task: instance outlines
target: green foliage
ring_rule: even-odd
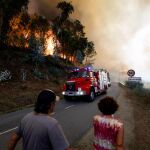
[[[59,27],[59,33],[57,28],[54,24],[53,29],[54,32],[57,36],[57,38],[60,43],[60,46],[56,45],[56,54],[60,54],[58,53],[64,54],[68,57],[69,56],[73,56],[77,62],[82,63],[85,58],[87,59],[90,58],[90,59],[94,57],[96,53],[95,50],[93,42],[89,42],[87,37],[85,35],[84,31],[84,27],[80,22],[79,20],[72,21],[68,20],[66,20],[63,24],[63,25]]]
[[[140,85],[136,86],[133,90],[135,93],[137,95],[141,97],[150,97],[150,89],[146,89],[142,87],[144,86],[138,86]]]
[[[35,50],[37,46],[37,42],[38,42],[35,36],[33,35],[31,35],[29,39],[29,47],[31,50]]]
[[[58,26],[60,26],[66,21],[69,16],[74,10],[74,8],[70,2],[63,1],[58,3],[57,8],[62,10],[62,12],[60,16],[58,17],[57,18],[57,22]]]
[[[73,62],[72,64],[69,60],[65,59],[63,59],[57,56],[46,56],[46,62],[45,63],[49,66],[54,66],[65,71],[65,69],[69,66],[73,66]]]
[[[143,87],[143,83],[133,82],[126,81],[126,83],[125,83],[127,87],[128,87],[133,90],[134,93],[138,96],[146,98],[150,98],[150,89],[147,89]]]
[[[57,8],[62,10],[61,15],[55,18],[57,19],[54,20],[54,24],[52,28],[57,38],[60,43],[60,45],[56,44],[55,51],[56,54],[62,54],[67,56],[68,57],[72,56],[74,57],[74,61],[76,61],[80,63],[82,63],[85,57],[87,57],[86,58],[95,56],[95,51],[93,42],[89,42],[86,36],[85,37],[84,27],[79,20],[74,20],[70,21],[69,19],[69,15],[74,11],[73,5],[72,7],[71,3],[63,1],[63,2],[58,3]],[[56,42],[57,44],[57,39]]]
[[[150,89],[146,88],[143,87],[143,84],[139,83],[131,82],[126,82],[126,86],[130,88],[134,93],[134,94],[138,96],[138,98],[140,101],[141,104],[142,102],[145,106],[145,104],[148,105],[150,104]]]
[[[45,76],[44,75],[41,71],[35,69],[33,73],[34,76],[40,79],[44,79]]]
[[[83,63],[82,62],[84,58],[83,55],[81,51],[77,51],[76,54],[76,59],[79,63]]]
[[[31,16],[28,29],[30,30],[30,35],[31,33],[29,40],[29,48],[32,49],[37,49],[39,47],[43,48],[41,49],[41,53],[45,51],[46,47],[46,38],[47,38],[46,34],[50,28],[50,26],[47,19],[42,16],[33,15],[35,16]],[[36,34],[38,34],[38,37],[36,37]]]
[[[61,70],[54,66],[50,66],[48,70],[49,70],[49,74],[55,77],[57,77],[61,75]]]
[[[45,62],[45,58],[42,54],[38,53],[39,52],[34,50],[32,51],[25,56],[23,60],[23,61],[28,63],[32,63],[36,66],[40,63],[44,63]]]
[[[139,89],[143,88],[143,83],[138,82],[134,82],[126,81],[125,84],[126,86],[132,89]]]
[[[31,50],[30,53],[29,53],[24,57],[23,61],[25,62],[29,62],[34,64],[36,70],[38,68],[39,64],[41,64],[45,62],[45,56],[42,54],[43,50],[41,41],[37,39],[33,36],[32,35],[29,41],[29,45]]]

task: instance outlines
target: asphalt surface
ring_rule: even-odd
[[[112,86],[108,89],[107,94],[96,97],[95,101],[91,103],[88,102],[83,100],[77,100],[69,101],[61,100],[57,102],[55,112],[52,116],[58,120],[61,125],[68,140],[72,146],[78,141],[79,141],[84,134],[91,128],[92,124],[92,117],[99,112],[97,108],[97,104],[100,99],[107,95],[112,96],[116,99],[118,98],[120,92],[120,88],[117,83],[112,83]],[[25,115],[33,110],[33,108],[26,108],[28,109],[21,110],[0,116],[0,150],[6,150],[10,136],[17,126],[24,115]],[[22,144],[21,140],[20,142],[17,146],[16,150],[20,150],[22,149],[21,142]]]

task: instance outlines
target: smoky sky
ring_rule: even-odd
[[[74,13],[70,16],[80,20],[85,27],[85,31],[90,41],[94,42],[97,53],[96,60],[95,58],[94,66],[98,68],[105,68],[110,71],[114,80],[120,80],[121,77],[126,76],[127,69],[134,69],[136,73],[136,76],[141,76],[145,81],[150,81],[150,35],[150,0],[87,0],[71,0],[72,3],[75,9]],[[29,9],[30,13],[37,12],[40,14],[44,15],[49,19],[51,19],[60,13],[56,8],[57,3],[61,0],[31,0]]]

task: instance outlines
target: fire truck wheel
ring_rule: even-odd
[[[95,93],[93,89],[91,89],[90,94],[88,97],[88,98],[90,102],[94,101],[95,97]]]

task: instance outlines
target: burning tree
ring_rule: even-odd
[[[47,34],[50,29],[50,26],[47,19],[46,18],[42,16],[34,15],[33,17],[32,15],[29,23],[29,28],[30,32],[29,37],[32,37],[40,41],[41,43],[41,45],[44,53],[46,46],[45,48],[46,42],[47,37],[48,39],[48,34]],[[30,45],[29,48],[31,48]]]
[[[29,27],[30,18],[26,10],[24,9],[23,8],[20,14],[19,12],[19,14],[15,16],[11,19],[9,24],[10,26],[9,32],[7,34],[7,40],[9,45],[11,46],[23,48],[28,47],[28,36],[30,32]]]
[[[9,45],[22,48],[27,48],[32,50],[36,50],[39,44],[40,49],[42,49],[43,54],[46,48],[46,40],[48,37],[49,36],[48,31],[50,30],[50,26],[46,18],[42,16],[35,15],[29,16],[27,11],[24,9],[22,9],[21,13],[13,17],[10,22],[10,29],[7,35],[8,39]]]
[[[25,48],[29,50],[29,54],[28,54],[25,59],[26,61],[30,61],[36,66],[33,68],[37,69],[38,65],[38,63],[40,63],[44,61],[44,56],[46,53],[47,48],[49,43],[48,43],[51,36],[53,35],[51,31],[50,25],[48,21],[45,17],[34,14],[35,15],[29,15],[26,9],[22,9],[21,13],[20,13],[12,18],[10,22],[10,30],[7,35],[9,44],[10,46],[17,47],[24,49]]]
[[[20,12],[22,7],[24,7],[22,6],[26,7],[28,3],[28,0],[14,0],[16,1],[10,0],[1,0],[0,3],[0,41],[2,45],[2,41],[3,43],[7,43],[7,34],[9,30],[9,22],[12,18],[14,16]]]
[[[61,14],[51,21],[51,23],[44,17],[36,14],[32,15],[29,15],[26,6],[22,8],[20,13],[18,13],[9,20],[9,27],[10,27],[7,34],[7,44],[14,47],[25,48],[29,49],[30,50],[35,54],[39,55],[47,55],[52,54],[54,53],[49,51],[53,49],[55,54],[73,62],[76,62],[83,63],[83,61],[86,57],[86,61],[90,61],[92,60],[88,58],[93,58],[96,53],[95,51],[93,42],[89,42],[87,37],[85,36],[84,27],[79,20],[73,20],[69,18],[69,16],[74,10],[72,4],[68,2],[63,1],[59,3],[58,4],[56,8],[61,9]],[[36,57],[34,58],[38,58],[40,57]]]
[[[87,37],[85,36],[84,27],[79,20],[73,20],[69,19],[69,15],[74,11],[74,9],[71,3],[62,1],[64,2],[62,2],[58,3],[57,8],[60,9],[61,9],[61,14],[54,19],[53,24],[53,28],[52,28],[56,36],[55,44],[56,43],[55,51],[57,55],[62,55],[62,57],[72,61],[74,62],[76,61],[82,63],[85,58],[88,59],[88,57],[93,57],[96,53],[95,51],[93,42],[89,42]],[[58,40],[60,44],[58,46],[57,42],[58,44],[57,40]]]

